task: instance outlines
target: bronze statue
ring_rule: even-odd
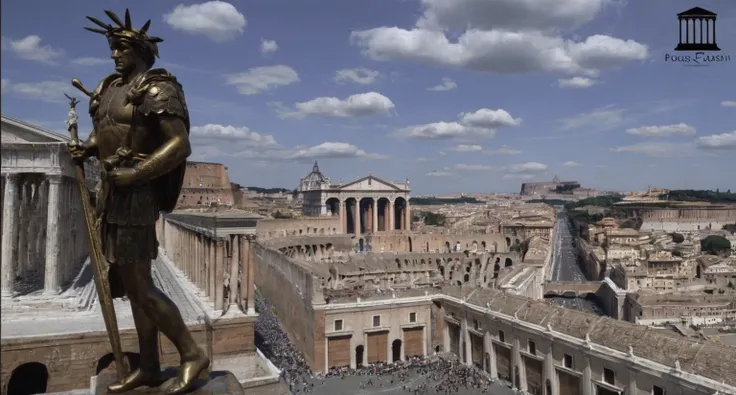
[[[113,297],[127,296],[130,301],[139,342],[140,367],[107,388],[109,392],[120,393],[142,386],[161,386],[161,373],[158,338],[159,331],[172,341],[180,354],[181,362],[177,377],[163,389],[166,394],[177,394],[188,391],[195,381],[209,366],[210,362],[204,351],[196,344],[175,304],[154,285],[151,274],[151,261],[157,258],[158,246],[155,224],[161,212],[172,212],[182,187],[186,158],[192,153],[189,138],[189,116],[182,87],[174,76],[164,69],[152,69],[158,54],[158,45],[163,39],[147,35],[151,20],[138,29],[133,28],[128,9],[123,21],[112,11],[104,11],[114,24],[110,25],[92,17],[86,17],[100,28],[84,28],[107,37],[116,72],[104,78],[93,92],[86,90],[77,79],[72,84],[90,96],[89,112],[93,121],[93,130],[87,140],[81,143],[72,141],[68,148],[76,161],[97,156],[105,183],[97,199],[100,243],[104,258],[109,264],[109,289]]]

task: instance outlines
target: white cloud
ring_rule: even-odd
[[[326,142],[312,147],[305,147],[301,146],[287,149],[273,149],[247,150],[231,154],[231,156],[268,161],[299,161],[303,162],[326,158],[347,159],[357,158],[368,159],[387,159],[386,155],[370,153],[352,144],[343,142]]]
[[[468,30],[455,41],[450,41],[443,32],[418,29],[406,30],[396,27],[381,27],[369,30],[352,32],[351,41],[361,47],[363,54],[376,61],[411,61],[435,66],[459,68],[495,73],[514,74],[544,72],[591,75],[597,75],[600,69],[617,67],[633,60],[644,60],[647,55],[647,47],[633,40],[624,40],[604,35],[594,35],[580,42],[549,36],[539,32],[531,31],[516,32],[497,30],[490,31]]]
[[[417,160],[415,161],[420,162],[426,162],[435,160],[437,158],[423,157],[419,157],[415,159]]]
[[[111,65],[113,60],[109,59],[92,57],[81,57],[83,58],[78,58],[71,60],[71,64],[79,66],[90,66]]]
[[[459,164],[455,165],[455,169],[463,171],[471,171],[475,172],[488,171],[499,171],[504,173],[504,178],[530,178],[536,175],[547,171],[548,166],[537,162],[527,162],[524,163],[501,166]]]
[[[269,53],[277,51],[279,48],[278,44],[273,40],[262,39],[261,42],[261,52],[265,54],[265,53]]]
[[[514,149],[506,145],[502,145],[499,149],[491,150],[484,151],[483,153],[489,155],[516,155],[521,153],[522,151]]]
[[[502,127],[507,127],[518,126],[521,122],[521,118],[514,118],[506,111],[502,109],[495,110],[483,108],[474,112],[462,113],[458,115],[458,121],[448,122],[438,122],[401,128],[394,133],[394,137],[412,139],[425,139],[429,140],[456,139],[462,140],[489,139],[495,137],[496,129]]]
[[[453,147],[449,149],[456,152],[478,152],[483,150],[482,146],[478,145],[471,145],[459,144],[461,145],[457,145]]]
[[[247,127],[238,127],[229,125],[211,124],[207,124],[202,126],[193,126],[190,132],[193,138],[197,138],[205,140],[219,140],[229,142],[235,142],[242,143],[247,146],[261,147],[268,146],[273,146],[277,144],[273,136],[269,135],[263,135],[252,131]]]
[[[709,150],[736,150],[736,131],[735,131],[701,137],[696,140],[696,144],[699,148]]]
[[[163,20],[174,29],[186,32],[192,34],[203,35],[216,42],[222,42],[234,39],[239,34],[243,32],[247,22],[245,16],[236,9],[232,4],[222,1],[209,1],[200,4],[186,5],[181,4],[176,6],[173,11],[164,15]]]
[[[593,86],[598,82],[594,79],[584,77],[580,77],[576,76],[566,79],[558,79],[558,86],[562,88],[587,88]]]
[[[294,109],[281,108],[276,110],[282,118],[302,118],[308,116],[316,116],[340,118],[353,117],[362,117],[378,115],[389,115],[395,107],[394,103],[387,97],[377,92],[368,92],[349,96],[347,99],[341,99],[334,97],[320,97],[304,102],[299,102],[294,104]]]
[[[659,137],[682,136],[692,136],[696,134],[696,130],[693,126],[683,123],[666,125],[656,126],[646,126],[628,129],[625,131],[629,134],[640,137]]]
[[[2,85],[0,88],[0,93],[5,94],[6,92],[6,88],[9,88],[11,83],[10,80],[3,78],[1,79]]]
[[[31,100],[36,100],[53,103],[60,103],[68,101],[64,95],[65,91],[71,91],[73,86],[67,81],[44,81],[33,83],[14,83],[7,79],[3,79],[2,88],[3,93],[10,93],[19,97]]]
[[[613,148],[609,151],[620,153],[628,153],[639,154],[655,158],[678,157],[689,155],[692,150],[692,145],[690,144],[666,142],[643,142],[641,143]]]
[[[235,86],[239,93],[246,95],[252,95],[275,89],[282,86],[286,86],[300,81],[298,73],[290,67],[285,65],[278,65],[274,66],[268,66],[252,68],[245,72],[231,74],[226,76],[226,84]]]
[[[563,164],[563,166],[568,167],[577,167],[581,166],[581,164],[577,162],[573,161],[568,161]]]
[[[379,76],[381,74],[377,71],[373,70],[360,67],[362,68],[342,69],[335,72],[334,81],[340,83],[351,82],[363,85],[373,84]]]
[[[42,45],[40,36],[35,35],[30,35],[18,40],[7,39],[2,36],[2,49],[11,51],[13,53],[21,59],[40,62],[48,64],[56,64],[60,58],[64,55],[64,51],[59,49],[55,49],[48,45]]]
[[[568,131],[572,130],[585,129],[589,130],[592,129],[602,130],[612,128],[624,122],[624,116],[625,110],[611,106],[607,106],[587,112],[581,113],[575,116],[561,119],[559,120],[560,126],[560,130]]]
[[[417,23],[417,27],[433,30],[444,29],[448,30],[469,28],[485,30],[497,29],[550,30],[558,28],[569,29],[582,25],[593,20],[606,4],[606,0],[560,0],[556,1],[510,0],[422,0],[423,12]]]
[[[721,106],[726,107],[736,107],[736,101],[722,101],[720,104]]]
[[[451,90],[457,88],[457,85],[452,79],[448,78],[443,78],[440,84],[426,89],[429,91],[446,91]]]
[[[426,172],[426,176],[433,177],[442,177],[451,176],[452,174],[451,172],[447,171],[440,171],[434,170],[427,173]]]
[[[488,171],[495,170],[498,168],[488,165],[484,165],[462,164],[456,164],[455,169],[463,171],[470,171],[474,172],[479,171]]]

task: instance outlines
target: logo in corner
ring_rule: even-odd
[[[706,66],[713,63],[719,63],[730,62],[731,58],[730,55],[716,54],[710,54],[707,52],[716,52],[721,50],[717,44],[716,37],[716,20],[717,14],[713,12],[700,7],[695,7],[677,14],[679,29],[679,41],[674,50],[680,52],[695,52],[692,54],[665,54],[665,62],[681,63],[690,66]]]

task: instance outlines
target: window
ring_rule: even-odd
[[[479,330],[481,329],[480,324],[478,320],[473,320],[473,325],[475,330]]]
[[[665,391],[664,388],[656,386],[653,386],[652,393],[652,395],[665,395]]]
[[[377,315],[373,316],[373,327],[380,327],[381,323],[380,315]]]
[[[499,330],[498,333],[498,338],[500,342],[505,342],[505,333],[501,330]]]
[[[615,373],[612,369],[604,368],[603,375],[603,381],[608,384],[615,385]]]
[[[410,313],[409,314],[409,322],[411,323],[415,323],[417,321],[416,312],[412,312]]]
[[[343,321],[342,319],[338,319],[334,321],[334,331],[339,331],[343,330]]]
[[[536,355],[536,345],[534,341],[529,340],[528,343],[528,352],[533,355]]]
[[[573,356],[568,354],[564,354],[563,359],[563,365],[564,367],[569,369],[573,369]]]

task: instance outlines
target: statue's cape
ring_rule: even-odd
[[[185,126],[188,135],[190,131],[190,119],[182,87],[174,76],[164,69],[151,69],[135,78],[130,85],[126,93],[127,100],[135,106],[134,117],[135,124],[152,115],[164,115],[180,118]],[[186,165],[185,160],[173,170],[152,181],[157,191],[160,210],[168,213],[173,211],[182,189]],[[104,79],[95,91],[90,101],[90,112],[94,120],[101,95],[108,86],[117,79],[122,77],[118,74],[112,74]]]

